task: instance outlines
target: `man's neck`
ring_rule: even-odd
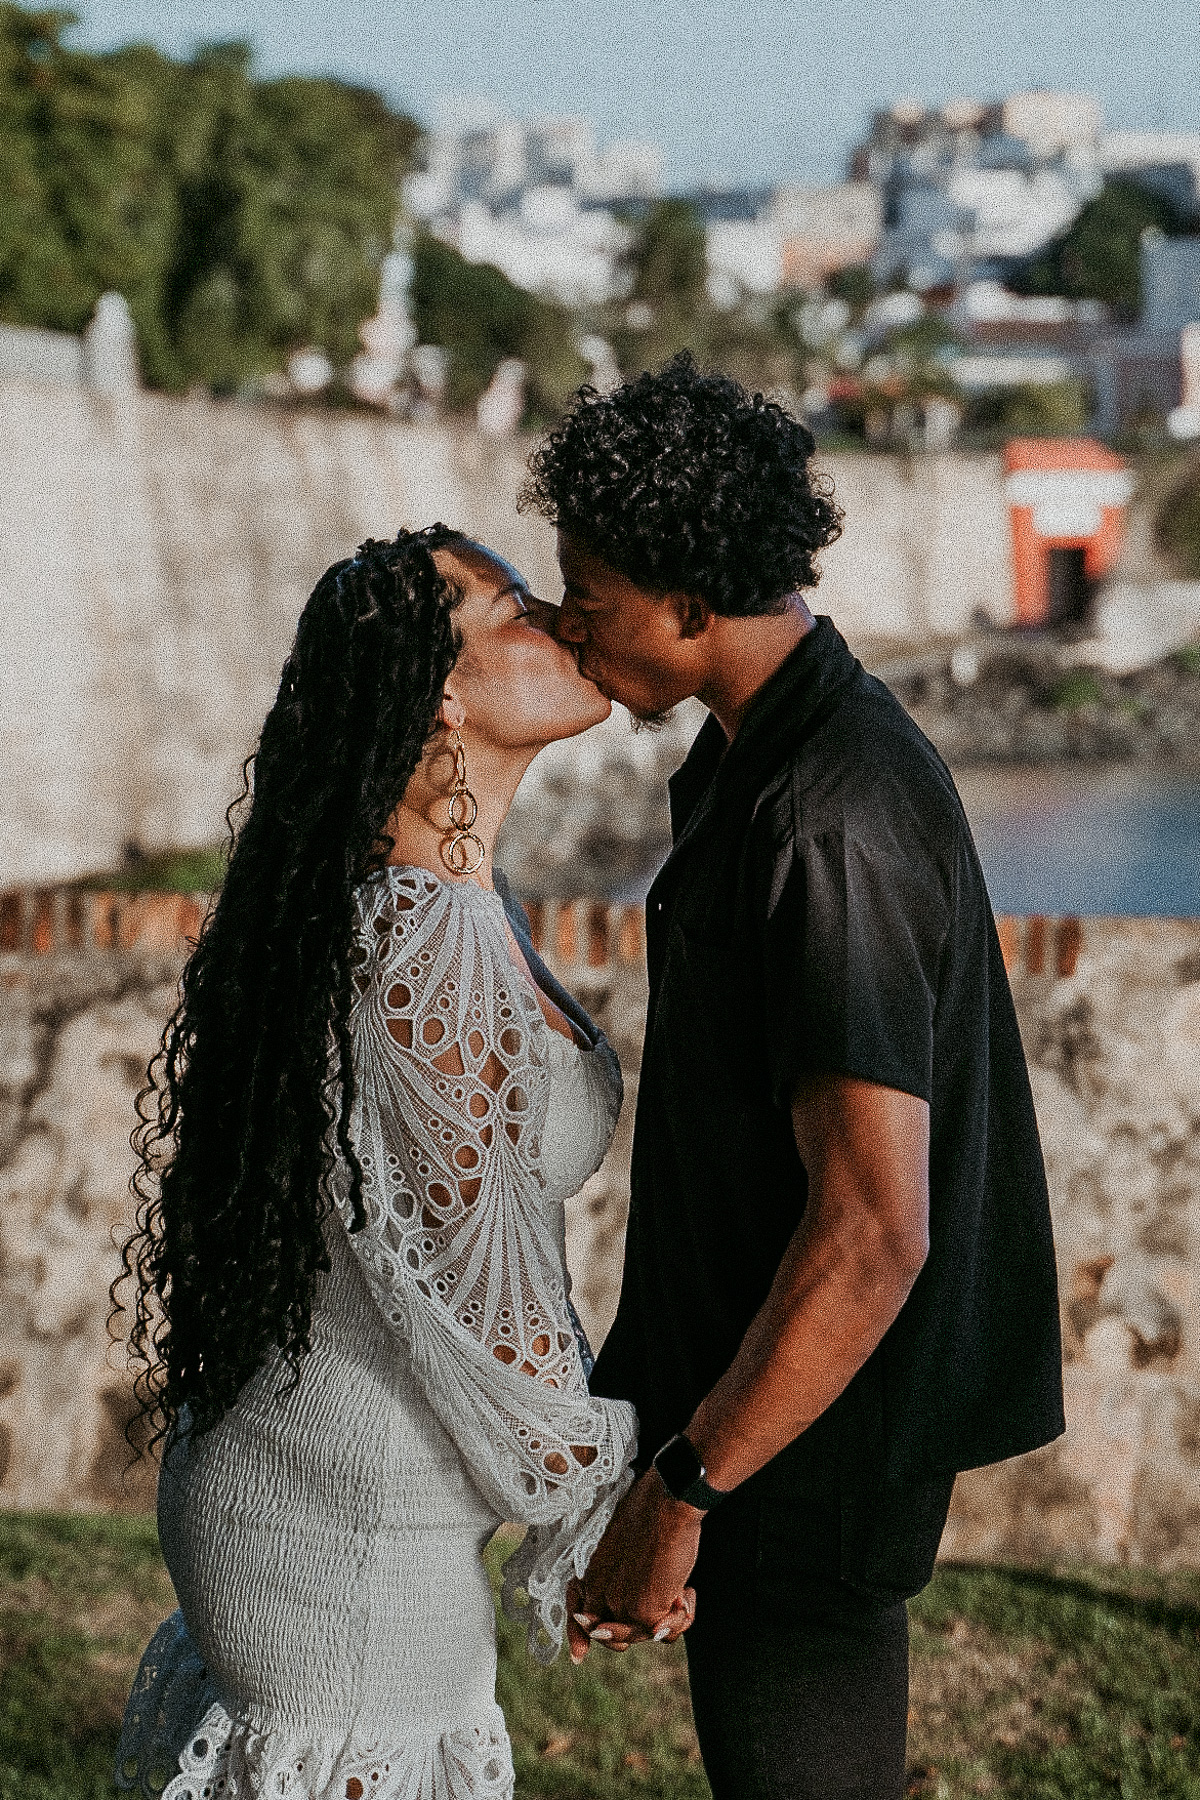
[[[734,739],[754,698],[815,624],[815,618],[799,594],[791,596],[785,612],[744,618],[715,615],[709,627],[711,653],[709,678],[696,690],[697,696],[717,719],[728,741]]]

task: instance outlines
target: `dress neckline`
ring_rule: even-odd
[[[503,899],[497,889],[484,887],[472,880],[454,881],[443,878],[423,865],[408,865],[388,862],[382,865],[382,872],[386,874],[395,873],[399,875],[416,876],[423,878],[430,886],[456,893],[471,893],[491,901],[498,901],[503,908]]]
[[[381,867],[384,873],[392,871],[402,875],[423,877],[429,886],[429,890],[438,889],[460,894],[470,892],[490,902],[497,902],[507,923],[507,913],[502,896],[496,888],[485,888],[471,881],[458,882],[446,881],[422,865],[386,863]],[[580,1059],[594,1054],[601,1048],[602,1036],[593,1044],[581,1045],[574,1034],[568,1037],[551,1026],[542,1010],[539,995],[543,992],[529,974],[509,956],[509,960],[517,978],[532,991],[548,1041],[558,1040],[566,1049]]]

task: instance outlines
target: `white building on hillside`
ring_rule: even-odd
[[[1104,125],[1103,111],[1099,100],[1092,94],[1034,90],[1009,96],[1001,105],[1001,125],[1004,132],[1025,142],[1039,161],[1047,161],[1063,154],[1094,162]]]
[[[544,117],[525,122],[493,114],[482,118],[464,111],[430,134],[426,142],[426,166],[405,183],[406,209],[471,261],[494,264],[517,285],[571,303],[604,300],[619,286],[617,260],[629,236],[613,211],[622,204],[643,203],[660,193],[663,169],[661,150],[652,143],[624,139],[599,147],[591,123],[581,117]]]
[[[494,211],[478,200],[463,202],[453,220],[434,226],[469,262],[490,264],[502,271],[517,287],[574,305],[609,299],[618,285],[617,262],[629,239],[629,232],[607,208],[583,208],[569,189],[547,186],[526,189],[516,206]]]
[[[1090,95],[1031,92],[994,103],[955,101],[936,109],[904,102],[875,115],[868,139],[853,153],[852,172],[876,186],[883,203],[883,232],[872,264],[880,282],[902,280],[923,291],[960,286],[974,279],[1000,278],[1066,229],[1102,184],[1098,153],[1102,120],[1099,103]]]

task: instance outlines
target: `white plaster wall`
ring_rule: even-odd
[[[7,778],[0,789],[0,887],[68,879],[115,865],[128,839],[150,849],[212,843],[274,690],[299,611],[320,572],[364,539],[441,517],[494,545],[525,571],[537,591],[559,598],[552,531],[514,508],[528,444],[490,441],[450,426],[397,424],[354,413],[282,410],[138,393],[111,397],[49,384],[0,379],[0,746]],[[816,602],[854,641],[914,641],[968,627],[977,608],[1003,620],[1011,584],[999,462],[989,457],[834,456],[824,459],[846,514],[844,537],[828,551]],[[605,734],[615,746],[629,745],[628,724],[621,718]]]

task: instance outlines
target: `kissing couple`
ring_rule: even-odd
[[[1046,1185],[1018,1028],[979,864],[951,775],[893,697],[804,599],[841,521],[800,421],[685,355],[602,396],[586,387],[533,454],[523,502],[557,526],[564,597],[555,608],[486,547],[442,525],[367,544],[322,576],[305,608],[260,740],[223,890],[192,955],[141,1106],[138,1223],[125,1252],[142,1408],[162,1442],[158,1529],[180,1605],[147,1649],[126,1713],[118,1780],[166,1800],[508,1800],[514,1769],[496,1690],[494,1610],[480,1551],[503,1520],[528,1527],[504,1571],[504,1599],[541,1662],[685,1637],[699,1745],[715,1800],[897,1800],[905,1781],[909,1598],[929,1580],[957,1472],[1034,1449],[1063,1430],[1059,1317]],[[571,1304],[562,1211],[608,1150],[622,1098],[619,1064],[601,1032],[540,959],[492,851],[519,782],[540,749],[601,722],[615,700],[649,721],[694,695],[710,715],[671,785],[673,848],[646,902],[650,1005],[639,1085],[623,1293],[596,1364]]]

